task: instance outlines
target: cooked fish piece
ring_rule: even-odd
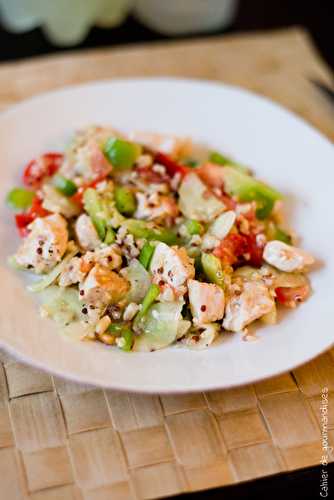
[[[223,318],[225,305],[224,291],[217,285],[209,283],[200,282],[196,280],[190,279],[188,282],[188,286],[190,307],[194,320],[198,324],[203,324],[213,322]]]
[[[156,247],[150,265],[150,270],[153,275],[153,282],[159,284],[160,286],[167,285],[169,286],[178,293],[183,294],[187,291],[185,286],[187,279],[195,277],[195,271],[193,261],[187,254],[186,250],[175,246],[171,247],[164,243],[160,242]]]
[[[36,218],[30,226],[31,231],[24,240],[15,256],[15,259],[18,265],[31,270],[38,274],[48,272],[59,262],[65,253],[68,241],[67,221],[60,214],[53,214],[42,218]]]
[[[101,241],[93,224],[89,216],[85,214],[81,214],[78,218],[75,223],[75,231],[76,237],[81,248],[85,250],[93,250],[101,245]]]
[[[288,272],[301,271],[305,268],[313,264],[315,260],[312,255],[301,249],[277,240],[273,240],[268,242],[265,247],[263,257],[266,262],[271,265],[282,271]]]
[[[267,287],[260,281],[246,281],[241,284],[239,288],[232,291],[226,300],[225,315],[223,322],[223,326],[226,330],[230,330],[236,332],[241,331],[249,324],[272,310],[275,304],[274,300],[271,295]]]

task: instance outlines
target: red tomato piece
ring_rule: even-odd
[[[221,241],[220,245],[213,250],[214,255],[222,260],[223,264],[230,265],[235,264],[240,256],[248,251],[248,244],[247,240],[244,235],[231,233]]]
[[[89,183],[84,184],[78,188],[77,192],[70,198],[71,200],[79,205],[83,205],[83,194],[86,189],[92,187],[90,188],[95,188],[97,184],[98,184],[103,181],[107,178],[109,172],[104,172],[104,173],[100,175],[93,181]]]
[[[28,213],[28,214],[32,216],[33,218],[34,219],[38,217],[43,217],[50,214],[50,212],[43,208],[42,203],[44,201],[37,196],[35,196],[32,203],[31,207]]]
[[[34,188],[38,188],[46,177],[52,176],[60,167],[62,163],[63,159],[63,155],[59,153],[50,153],[52,152],[42,155],[35,160],[30,161],[24,170],[23,175],[23,182],[26,186]]]
[[[244,236],[247,242],[247,252],[250,256],[249,263],[250,264],[256,267],[260,267],[263,262],[263,254],[265,243],[265,238],[261,239],[256,237],[258,236],[254,234],[250,234]]]
[[[28,225],[32,222],[38,217],[44,217],[50,213],[42,207],[42,200],[36,195],[33,200],[32,204],[28,212],[17,214],[15,216],[16,225],[18,229],[20,236],[23,237],[27,236],[29,232]]]
[[[24,237],[28,235],[29,231],[27,227],[30,223],[34,220],[32,215],[28,213],[24,213],[20,214],[16,214],[15,217],[16,226],[18,230],[21,237]]]
[[[167,173],[172,177],[176,174],[178,173],[183,177],[192,170],[185,165],[180,164],[174,160],[169,156],[163,153],[159,152],[157,152],[154,157],[154,161],[164,166],[165,166]]]
[[[293,288],[281,287],[275,289],[277,301],[284,306],[292,308],[296,307],[297,303],[305,301],[309,295],[310,291],[310,287],[307,283],[306,285],[298,287]]]

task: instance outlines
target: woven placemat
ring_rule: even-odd
[[[308,364],[282,376],[250,386],[224,391],[173,396],[146,396],[108,391],[67,382],[19,363],[1,352],[0,377],[0,500],[28,498],[34,500],[106,500],[154,498],[230,484],[320,463],[323,454],[321,436],[321,391],[328,387],[330,405],[334,383],[334,351],[329,351]],[[4,109],[15,102],[34,94],[68,84],[118,76],[159,75],[173,75],[220,80],[246,87],[276,100],[303,116],[330,137],[334,138],[334,113],[309,82],[308,78],[315,78],[331,84],[331,74],[313,48],[307,35],[298,28],[273,33],[233,36],[194,42],[161,44],[135,48],[95,51],[36,59],[26,62],[0,65],[0,108]],[[329,411],[328,434],[330,442],[334,441],[334,412]]]

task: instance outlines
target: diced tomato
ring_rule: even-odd
[[[263,253],[266,239],[264,237],[261,242],[261,238],[257,238],[257,235],[254,234],[244,235],[247,243],[247,252],[250,256],[248,263],[256,267],[260,267],[263,262]]]
[[[281,287],[275,289],[277,301],[284,306],[292,308],[296,307],[297,303],[305,301],[309,295],[310,291],[310,287],[307,283],[306,285],[298,287],[293,288]]]
[[[32,203],[31,207],[28,213],[29,214],[35,219],[35,218],[39,217],[43,217],[50,214],[50,212],[43,208],[42,204],[43,200],[37,196],[35,196]]]
[[[238,233],[231,233],[221,241],[220,245],[214,249],[213,254],[222,260],[223,264],[230,265],[237,263],[238,259],[245,254],[249,254],[249,258],[246,262],[256,267],[261,267],[263,260],[263,254],[265,239],[262,243],[260,238],[257,238],[255,234],[246,235]]]
[[[176,174],[178,173],[183,177],[188,173],[192,170],[191,169],[185,165],[183,165],[179,163],[174,160],[169,156],[163,153],[159,152],[157,152],[154,156],[154,161],[164,166],[165,166],[167,173],[172,177]]]
[[[222,260],[223,264],[230,265],[235,264],[240,256],[248,251],[248,243],[244,235],[231,233],[227,236],[221,241],[220,245],[213,250],[214,255]]]
[[[50,213],[42,207],[42,200],[36,195],[33,200],[32,205],[28,212],[23,213],[15,215],[15,220],[20,236],[23,237],[27,236],[29,232],[28,225],[32,222],[38,217],[44,217]]]
[[[104,181],[107,177],[109,172],[105,172],[95,179],[95,180],[88,183],[84,184],[78,188],[77,192],[70,198],[71,200],[79,205],[83,205],[83,194],[86,189],[92,187],[90,188],[95,188],[100,182]]]
[[[28,213],[23,213],[19,214],[16,214],[15,217],[16,226],[18,230],[21,237],[24,237],[28,235],[29,231],[27,227],[30,223],[34,220],[32,215]]]
[[[46,177],[52,176],[60,167],[62,163],[63,159],[63,155],[59,153],[51,153],[51,152],[43,155],[34,160],[30,161],[24,170],[23,177],[23,182],[26,186],[34,188],[38,188]]]

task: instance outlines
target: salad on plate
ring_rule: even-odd
[[[215,151],[208,152],[205,159],[198,159],[190,139],[140,131],[125,135],[107,127],[92,126],[79,131],[63,153],[49,152],[29,162],[23,172],[23,187],[14,188],[7,194],[7,203],[15,212],[15,223],[22,240],[15,254],[8,260],[13,267],[38,275],[27,288],[39,296],[41,314],[55,320],[63,330],[79,329],[81,338],[115,346],[125,351],[154,351],[177,343],[192,348],[206,348],[220,336],[233,332],[247,333],[247,327],[258,319],[269,325],[277,322],[277,304],[292,308],[310,296],[310,285],[305,271],[315,262],[310,254],[295,246],[294,235],[283,227],[281,193],[254,177],[250,169]]]

